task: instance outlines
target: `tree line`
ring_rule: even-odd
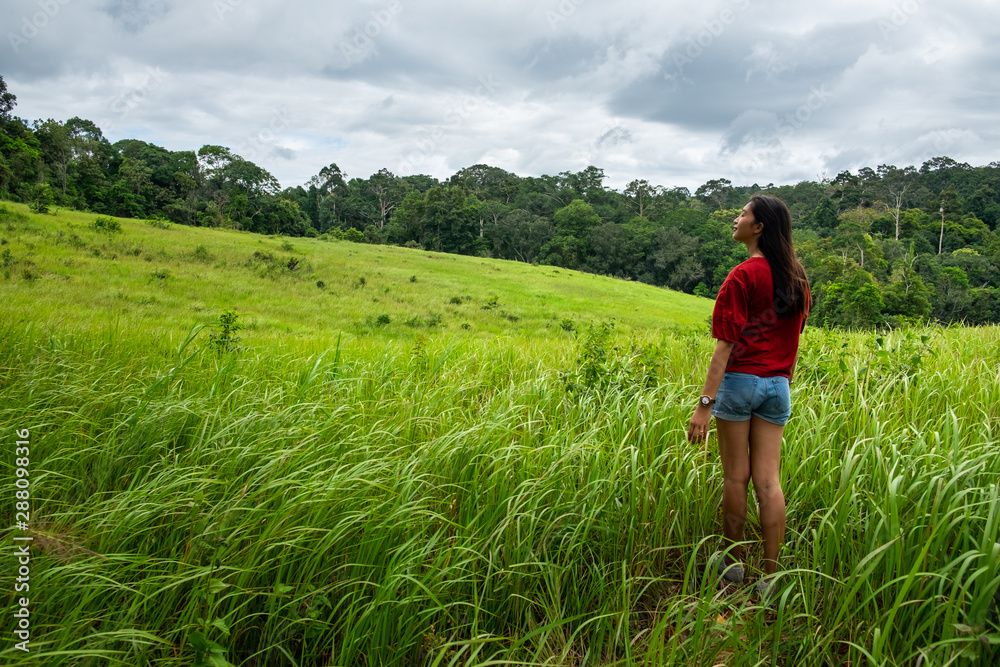
[[[1000,161],[976,168],[947,157],[932,158],[919,167],[883,165],[793,185],[737,185],[724,178],[710,180],[692,192],[683,187],[666,188],[637,178],[620,191],[607,187],[603,170],[592,165],[581,171],[531,177],[483,164],[466,167],[443,181],[427,175],[397,176],[385,168],[366,178],[349,178],[335,163],[323,168],[304,185],[285,188],[266,170],[220,145],[206,145],[195,151],[172,151],[137,139],[110,143],[95,124],[85,119],[27,121],[12,115],[17,100],[0,77],[0,197],[28,203],[39,212],[55,205],[122,217],[163,218],[179,224],[236,228],[258,233],[340,239],[558,266],[648,283],[713,298],[730,269],[743,259],[744,247],[732,240],[732,220],[754,192],[780,196],[792,211],[796,248],[810,278],[814,306],[810,322],[827,326],[872,327],[930,320],[973,324],[1000,323]]]

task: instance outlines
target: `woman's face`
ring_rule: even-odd
[[[733,239],[737,241],[745,243],[758,234],[761,227],[755,220],[752,208],[752,204],[748,203],[734,221]]]

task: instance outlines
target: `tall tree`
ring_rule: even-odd
[[[405,188],[404,183],[387,169],[383,168],[369,178],[367,187],[375,199],[378,216],[376,222],[378,229],[383,229],[392,211],[399,206],[405,194]]]
[[[624,194],[631,204],[636,214],[641,217],[647,217],[646,210],[649,205],[658,192],[658,189],[650,185],[648,181],[644,179],[635,179],[628,184],[625,189]]]
[[[35,121],[33,129],[41,144],[42,154],[60,188],[61,194],[65,197],[67,191],[69,168],[73,155],[70,139],[70,131],[64,124],[52,119],[44,121],[39,120]]]
[[[942,254],[945,229],[946,217],[950,217],[954,220],[960,218],[963,211],[963,207],[953,184],[948,187],[938,195],[939,211],[941,221],[938,252],[938,256]]]
[[[724,209],[727,197],[733,189],[731,181],[724,178],[710,180],[699,187],[694,195],[706,203],[714,203],[718,210]]]
[[[0,123],[7,123],[11,118],[10,113],[16,105],[16,96],[7,90],[7,85],[1,74],[0,76]]]

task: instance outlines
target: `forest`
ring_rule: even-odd
[[[521,176],[483,163],[466,167],[443,181],[427,175],[398,176],[384,168],[366,178],[350,177],[336,164],[329,164],[303,185],[283,188],[270,172],[220,145],[204,145],[196,151],[173,151],[139,140],[127,139],[111,144],[94,122],[79,117],[29,121],[15,116],[16,98],[0,76],[0,198],[29,204],[37,213],[61,206],[111,216],[168,220],[183,225],[235,228],[259,234],[300,236],[398,246],[556,266],[646,283],[713,298],[730,269],[745,257],[745,247],[732,240],[732,220],[754,192],[780,196],[792,211],[796,249],[809,275],[814,305],[809,322],[817,326],[871,329],[925,322],[984,324],[1000,322],[1000,161],[975,167],[941,155],[916,166],[877,165],[792,185],[735,184],[724,178],[713,179],[696,188],[666,187],[636,178],[621,191],[605,186],[605,172],[596,166],[555,175]]]

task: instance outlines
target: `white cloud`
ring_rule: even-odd
[[[12,0],[0,8],[0,19],[21,42],[4,44],[3,76],[18,99],[17,114],[29,118],[91,117],[114,139],[139,138],[176,150],[194,150],[209,142],[245,151],[287,185],[299,184],[333,161],[353,176],[366,176],[383,167],[444,177],[476,162],[488,162],[526,176],[602,166],[611,185],[621,187],[633,178],[693,188],[714,177],[750,182],[785,182],[882,162],[916,163],[942,153],[977,165],[1000,159],[1000,134],[995,128],[1000,72],[992,47],[998,37],[997,4],[960,0],[943,7],[923,0],[851,0],[822,8],[789,0],[719,0],[695,6],[677,1],[600,3],[566,0],[465,3],[452,0],[374,0],[348,3],[252,1],[107,0],[101,5],[67,1],[28,38],[19,33],[40,10],[37,0]],[[814,90],[831,92],[819,103]],[[482,95],[483,80],[496,83]]]

